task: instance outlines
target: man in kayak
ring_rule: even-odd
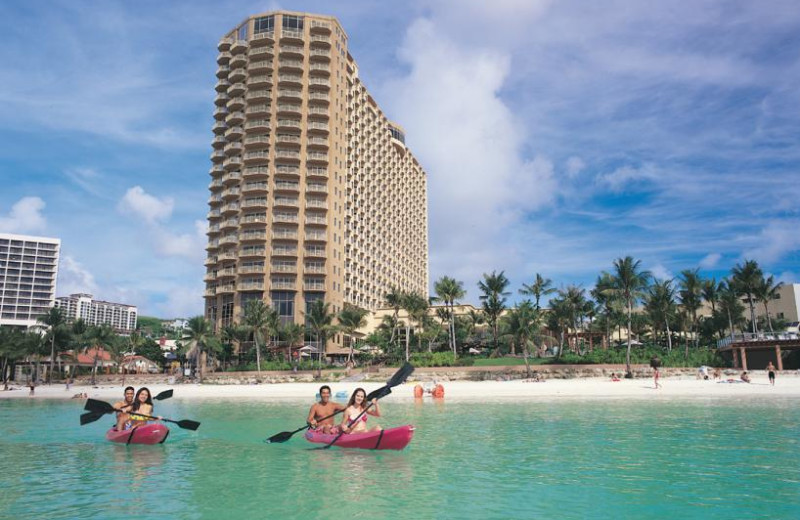
[[[135,391],[134,387],[129,386],[124,389],[124,400],[116,402],[113,405],[114,409],[121,410],[116,413],[117,421],[116,429],[120,430],[124,429],[124,425],[130,419],[129,412],[133,404]]]
[[[334,425],[334,421],[333,416],[340,411],[344,410],[344,406],[338,403],[330,401],[331,389],[328,385],[324,385],[319,389],[320,401],[314,404],[310,409],[307,421],[311,428],[316,429],[326,434],[334,433],[338,433],[337,429]]]

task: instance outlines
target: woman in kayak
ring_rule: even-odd
[[[147,423],[148,418],[143,416],[153,416],[153,405],[151,395],[149,389],[143,386],[136,394],[131,408],[130,417],[128,424],[129,428],[143,425]],[[158,420],[162,419],[158,416]]]
[[[343,432],[348,433],[362,433],[370,431],[378,431],[383,429],[377,425],[371,428],[367,428],[367,415],[371,415],[377,417],[381,416],[377,401],[377,399],[373,399],[370,406],[366,400],[366,392],[361,388],[357,388],[352,395],[344,412],[344,416],[343,421],[340,427]]]

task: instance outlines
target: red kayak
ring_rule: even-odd
[[[169,434],[169,429],[163,423],[153,423],[134,427],[127,430],[119,431],[115,428],[108,430],[106,434],[106,439],[112,442],[127,444],[143,444],[150,445],[164,443]]]
[[[415,429],[414,425],[407,425],[379,431],[372,432],[349,434],[344,434],[339,437],[334,446],[345,448],[352,448],[376,450],[402,450],[409,444],[413,437]],[[334,434],[325,434],[315,430],[308,430],[305,434],[305,439],[312,443],[329,444],[338,436]]]

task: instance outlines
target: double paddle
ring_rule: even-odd
[[[80,416],[80,424],[83,425],[96,421],[104,415],[123,411],[114,407],[106,402],[90,398],[87,401],[84,409],[89,411]],[[146,415],[136,414],[144,418],[177,424],[181,429],[197,430],[201,423],[193,420],[182,420],[178,421]],[[155,400],[163,400],[172,397],[174,391],[170,389],[162,392],[152,398]]]
[[[384,386],[369,393],[366,397],[367,401],[383,398],[391,393],[391,388],[403,383],[411,374],[415,369],[410,363],[405,363],[390,379]],[[264,441],[266,443],[282,443],[287,441],[295,434],[310,427],[311,426],[307,424],[293,431],[286,431],[278,433],[269,438]],[[322,421],[330,418],[343,412],[344,408],[319,420]],[[328,448],[336,442],[342,434],[342,431],[330,444],[318,449]],[[366,408],[362,414],[366,412]],[[370,404],[367,409],[372,405]]]

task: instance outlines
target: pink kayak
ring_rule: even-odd
[[[414,425],[407,425],[379,431],[363,433],[347,434],[341,435],[333,446],[344,448],[352,448],[376,450],[402,450],[409,444],[412,439],[415,429]],[[338,436],[334,434],[325,434],[315,430],[308,430],[305,434],[305,439],[312,443],[329,444]]]
[[[163,443],[169,435],[169,430],[163,423],[153,423],[139,426],[127,430],[119,431],[115,428],[108,430],[106,434],[106,439],[112,442],[128,444],[144,444],[149,445]]]

